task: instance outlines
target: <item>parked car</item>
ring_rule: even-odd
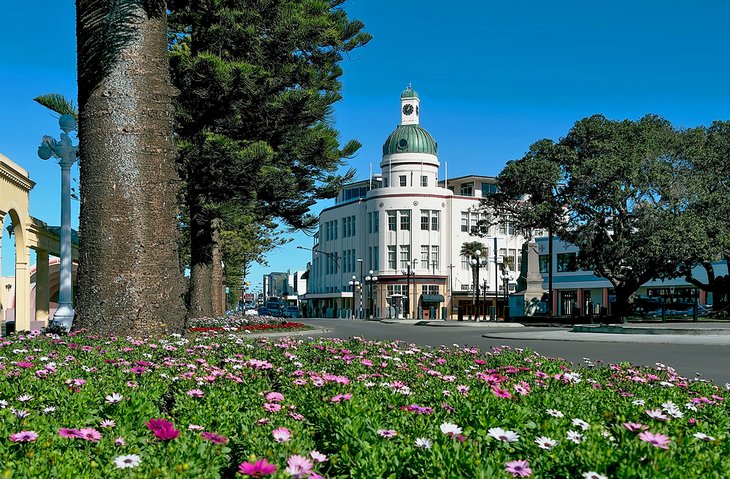
[[[282,316],[288,318],[302,318],[301,312],[300,312],[298,307],[294,306],[288,306],[283,312]]]
[[[247,309],[244,311],[244,315],[247,316],[251,316],[258,315],[259,313],[257,309],[256,309],[250,308],[252,309]]]
[[[261,316],[272,316],[271,311],[266,307],[259,307],[258,310],[258,315]]]

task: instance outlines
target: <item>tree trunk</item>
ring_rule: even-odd
[[[224,274],[222,249],[220,239],[220,230],[216,221],[212,227],[212,270],[211,274],[212,302],[212,307],[213,315],[217,317],[221,317],[225,315],[225,295],[223,283]]]
[[[631,312],[631,305],[629,301],[632,295],[636,290],[638,288],[618,286],[614,288],[616,298],[612,308],[612,315],[614,322],[624,322]]]
[[[214,297],[212,288],[214,267],[213,258],[213,251],[214,235],[210,221],[195,200],[189,201],[191,212],[190,230],[191,242],[190,289],[189,293],[190,301],[188,316],[192,318],[209,317],[214,316],[213,303]]]
[[[77,0],[78,55],[79,61],[79,78],[81,175],[80,260],[75,329],[88,328],[95,333],[152,337],[185,330],[182,277],[178,264],[176,221],[178,182],[174,167],[175,154],[172,133],[172,87],[169,79],[165,14],[151,19],[141,6],[137,8],[139,16],[132,24],[133,35],[121,46],[118,56],[108,64],[94,56],[94,41],[103,43],[97,24],[99,7],[93,0]],[[98,71],[88,69],[89,58]]]

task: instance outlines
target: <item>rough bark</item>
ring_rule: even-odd
[[[219,317],[224,316],[225,312],[225,298],[223,282],[224,273],[223,262],[223,255],[221,246],[220,229],[214,225],[212,233],[212,266],[210,286],[212,290],[212,308],[214,316]]]
[[[191,243],[191,259],[189,293],[190,302],[188,312],[189,317],[194,318],[213,316],[213,292],[212,288],[213,280],[213,231],[211,224],[202,212],[198,211],[197,204],[190,201],[191,207],[191,221],[190,225]]]
[[[178,181],[174,168],[174,145],[172,137],[172,87],[169,79],[165,15],[149,19],[139,6],[140,19],[135,22],[135,37],[125,44],[117,59],[98,82],[88,82],[88,72],[79,69],[81,176],[80,260],[75,329],[88,328],[94,332],[119,335],[154,336],[184,331],[185,323],[182,274],[178,266],[176,217]],[[77,0],[79,64],[91,54],[87,36],[93,28],[87,22],[94,2]]]

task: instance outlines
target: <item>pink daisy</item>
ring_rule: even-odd
[[[269,392],[265,397],[265,399],[269,402],[274,402],[278,403],[284,401],[284,395],[278,392]]]
[[[187,390],[186,394],[191,397],[196,398],[200,398],[204,397],[204,393],[202,390],[198,389],[192,389],[188,391]]]
[[[647,442],[651,444],[656,447],[664,449],[669,449],[668,445],[672,442],[669,437],[665,435],[659,433],[655,434],[648,431],[644,431],[639,434],[639,438],[643,441]]]
[[[272,435],[275,441],[281,443],[289,441],[291,437],[291,432],[287,428],[283,427],[278,428],[273,430]]]
[[[293,455],[288,459],[287,464],[286,472],[290,474],[293,477],[298,479],[303,478],[309,477],[312,472],[313,466],[312,462],[304,456],[297,455]]]
[[[228,438],[222,435],[216,433],[208,432],[204,432],[200,434],[204,439],[208,440],[216,444],[224,444],[228,442]]]
[[[377,432],[379,435],[387,439],[397,436],[397,432],[395,430],[391,430],[379,429]]]
[[[627,422],[622,424],[624,427],[631,432],[639,432],[644,430],[648,428],[648,426],[646,426],[640,423]]]
[[[93,428],[83,428],[78,431],[77,437],[91,442],[99,442],[101,439],[101,433]]]
[[[529,465],[528,461],[522,460],[515,460],[505,464],[505,468],[506,472],[511,473],[515,477],[528,477],[532,475],[532,471]]]
[[[65,438],[77,438],[78,436],[78,432],[80,432],[76,429],[68,428],[62,428],[58,430],[58,435]]]
[[[39,436],[35,431],[20,431],[9,435],[10,442],[32,442],[36,440]]]
[[[256,461],[253,463],[249,462],[245,462],[239,465],[239,473],[255,478],[259,478],[271,475],[275,473],[277,469],[276,465],[269,463],[266,458]]]
[[[310,455],[315,462],[321,463],[327,461],[327,456],[315,450],[314,450],[310,452]]]

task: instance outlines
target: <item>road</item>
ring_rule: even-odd
[[[582,362],[582,358],[587,357],[594,361],[602,361],[606,363],[629,362],[634,364],[652,366],[659,362],[672,367],[682,375],[693,378],[698,372],[703,379],[710,379],[722,386],[730,382],[730,348],[726,346],[709,345],[624,343],[561,341],[533,339],[508,340],[486,338],[481,335],[503,332],[515,333],[517,329],[462,327],[441,327],[393,324],[365,321],[314,319],[306,319],[301,321],[314,326],[333,330],[322,335],[326,337],[345,337],[358,336],[372,340],[387,340],[400,339],[418,344],[436,346],[454,344],[476,346],[483,350],[502,345],[532,349],[546,356],[562,358],[576,364]],[[519,331],[529,332],[542,331],[554,331],[560,328],[524,328]]]

